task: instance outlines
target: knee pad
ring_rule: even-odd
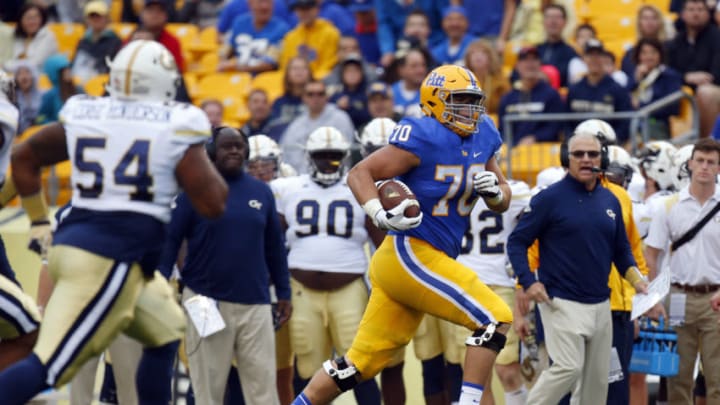
[[[494,351],[498,353],[502,350],[506,342],[506,337],[503,333],[496,332],[496,328],[501,324],[495,324],[491,323],[485,328],[480,328],[475,331],[472,336],[467,338],[465,344],[469,346],[483,347]]]
[[[359,378],[360,376],[355,367],[350,365],[346,361],[342,356],[335,359],[335,364],[338,366],[334,366],[332,361],[328,360],[323,363],[323,369],[334,381],[340,390],[343,392],[353,389],[359,382]]]

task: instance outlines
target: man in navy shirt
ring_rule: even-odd
[[[509,238],[507,249],[512,266],[529,298],[538,302],[545,331],[546,345],[553,364],[542,375],[529,394],[528,403],[555,404],[580,382],[579,403],[606,403],[609,367],[612,338],[612,325],[608,281],[612,262],[629,282],[639,291],[646,292],[647,285],[637,268],[625,231],[620,204],[611,192],[602,186],[598,177],[601,166],[601,145],[593,133],[579,131],[569,141],[564,165],[568,166],[568,174],[561,180],[537,194]],[[537,281],[529,268],[526,250],[538,239],[540,262]]]
[[[629,92],[621,86],[606,72],[603,62],[605,51],[603,44],[599,40],[591,39],[586,42],[584,59],[588,69],[587,75],[569,88],[567,99],[568,111],[575,112],[586,112],[609,113],[633,110]],[[608,121],[616,131],[618,145],[624,144],[629,139],[629,121]],[[572,128],[578,123],[572,121]]]
[[[166,275],[171,270],[183,239],[187,239],[187,257],[180,273],[185,286],[183,301],[187,307],[189,300],[202,301],[217,308],[225,324],[225,328],[204,337],[194,324],[187,327],[186,344],[197,404],[222,404],[232,360],[236,360],[246,404],[278,404],[278,396],[275,384],[276,378],[273,318],[269,293],[269,282],[273,282],[278,299],[278,311],[281,324],[288,320],[291,312],[289,278],[284,241],[271,190],[265,183],[242,172],[248,145],[243,137],[236,129],[222,127],[214,129],[212,142],[208,148],[209,155],[228,184],[229,192],[225,214],[215,221],[202,218],[191,206],[186,194],[179,194],[168,230],[168,235],[160,270]]]
[[[502,97],[499,110],[500,132],[504,134],[503,117],[507,114],[522,114],[559,113],[565,111],[565,106],[558,92],[554,89],[543,79],[539,51],[534,47],[522,48],[518,55],[517,69],[520,79],[511,91]],[[548,121],[524,121],[512,124],[513,144],[531,144],[537,142],[557,142],[562,125],[558,122]]]
[[[541,56],[542,63],[555,66],[560,72],[562,86],[567,86],[568,74],[568,66],[570,62],[577,54],[574,49],[563,40],[562,34],[567,22],[567,11],[562,5],[552,4],[545,8],[543,15],[543,23],[547,38],[545,42],[538,45],[538,50]]]

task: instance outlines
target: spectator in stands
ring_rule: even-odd
[[[382,56],[380,62],[383,67],[389,67],[395,58],[396,44],[403,34],[408,16],[414,11],[419,10],[423,12],[428,18],[430,31],[430,39],[429,43],[431,46],[440,41],[442,37],[441,21],[442,11],[450,2],[447,0],[421,0],[397,1],[375,0],[375,5],[378,21],[378,39]]]
[[[352,36],[344,36],[340,38],[338,52],[338,60],[342,61],[343,60],[350,55],[362,55],[361,47],[357,38]],[[324,80],[331,94],[335,93],[342,86],[341,75],[341,70],[342,64],[337,64],[333,69],[329,75],[324,78]],[[367,81],[371,82],[377,79],[376,67],[372,65],[362,56],[363,73]]]
[[[651,4],[644,4],[638,10],[636,24],[637,40],[646,39],[653,39],[658,40],[662,43],[673,37],[674,32],[669,32],[671,26],[666,26],[662,12],[655,6]],[[625,52],[621,62],[621,69],[631,78],[635,76],[634,50],[634,46]]]
[[[284,74],[283,82],[284,94],[273,102],[271,111],[272,125],[278,132],[274,134],[278,137],[270,136],[277,142],[279,142],[281,135],[289,124],[302,113],[303,103],[302,97],[306,84],[314,79],[310,67],[309,62],[300,56],[296,56],[290,60]]]
[[[319,16],[333,24],[340,32],[340,34],[350,36],[355,32],[355,19],[353,14],[349,9],[344,6],[339,4],[336,0],[318,0],[320,7]],[[344,5],[347,2],[343,2]]]
[[[614,81],[624,88],[630,90],[629,86],[631,85],[630,78],[621,70],[617,68],[617,63],[616,59],[615,54],[610,51],[606,50],[603,54],[602,62],[605,69],[606,73],[612,77]]]
[[[106,4],[103,0],[93,0],[86,4],[83,11],[87,25],[87,29],[84,36],[79,42],[76,49],[75,56],[72,62],[72,74],[83,82],[95,76],[108,73],[107,60],[112,60],[121,47],[122,42],[115,32],[108,28],[108,14],[109,10]]]
[[[57,40],[54,34],[46,25],[48,17],[46,11],[43,7],[31,2],[27,2],[21,9],[15,30],[12,44],[4,43],[2,47],[9,46],[13,47],[12,58],[5,63],[5,69],[12,71],[21,60],[26,60],[33,64],[36,68],[40,69],[48,58],[58,51],[58,45]]]
[[[184,284],[183,301],[189,306],[193,300],[202,311],[203,306],[214,305],[226,326],[208,337],[189,318],[186,332],[187,354],[197,404],[223,404],[228,374],[233,360],[237,362],[245,404],[279,404],[276,382],[273,317],[268,286],[273,283],[278,299],[278,316],[280,326],[288,320],[291,313],[289,277],[283,234],[271,189],[264,183],[243,172],[248,145],[243,135],[234,128],[215,128],[208,155],[228,184],[229,194],[226,212],[217,220],[209,220],[202,217],[194,210],[185,194],[179,195],[168,229],[168,235],[160,267],[164,275],[171,272],[183,240],[187,239],[187,253],[181,273]]]
[[[389,118],[396,122],[397,122],[403,117],[394,111],[393,96],[392,88],[384,82],[375,82],[368,86],[367,96],[368,100],[368,111],[371,118]]]
[[[509,38],[512,24],[515,17],[518,0],[452,0],[451,3],[455,3],[462,4],[469,12],[469,33],[473,36],[495,41],[495,48],[500,54],[504,51],[505,45]]]
[[[672,40],[667,45],[668,55],[668,65],[683,75],[684,83],[695,90],[700,114],[700,136],[708,136],[720,109],[720,45],[720,31],[710,21],[710,12],[704,0],[685,0],[680,17],[684,26]]]
[[[34,65],[26,61],[18,63],[14,72],[16,87],[16,100],[19,111],[19,117],[18,134],[22,133],[28,128],[34,124],[39,113],[42,97],[42,93],[37,87],[38,72]]]
[[[632,100],[634,108],[641,108],[651,103],[680,90],[682,86],[682,78],[679,73],[663,64],[665,53],[662,43],[658,40],[646,38],[640,40],[634,48],[635,52],[633,60],[636,67],[632,85]],[[679,114],[679,103],[678,103],[653,113],[648,123],[651,127],[650,134],[652,139],[661,140],[670,138],[669,116]]]
[[[473,42],[469,45],[464,58],[464,65],[475,74],[486,97],[485,103],[486,111],[491,114],[498,114],[501,97],[511,89],[507,79],[502,75],[502,61],[499,55],[494,50],[490,41],[484,39],[480,39]]]
[[[536,47],[522,48],[518,55],[517,70],[521,79],[509,93],[502,97],[499,114],[499,127],[500,133],[504,134],[503,117],[507,114],[519,114],[523,115],[545,113],[561,113],[566,109],[559,94],[545,81],[541,68],[540,56]],[[524,121],[513,124],[513,145],[524,145],[539,142],[557,142],[563,125],[559,122],[547,121]]]
[[[468,23],[467,12],[465,8],[461,6],[450,6],[443,11],[442,29],[447,37],[432,49],[432,54],[435,62],[439,64],[454,64],[463,65],[466,51],[469,44],[477,38],[468,32]]]
[[[241,130],[245,136],[250,136],[260,134],[268,135],[272,132],[270,120],[271,105],[270,105],[267,94],[264,89],[252,89],[248,97],[247,107],[251,116]],[[282,133],[275,135],[275,137],[279,137]]]
[[[332,94],[329,101],[333,103],[338,107],[348,113],[356,129],[365,125],[370,119],[367,107],[367,100],[366,89],[368,81],[365,77],[363,67],[363,62],[361,56],[357,54],[350,54],[340,62],[342,84],[340,89]]]
[[[308,163],[304,150],[304,146],[310,133],[321,126],[330,126],[335,128],[343,134],[348,141],[354,139],[355,129],[350,118],[347,113],[341,110],[333,104],[329,103],[325,85],[322,81],[314,80],[305,84],[302,98],[305,109],[286,129],[279,143],[283,151],[284,161],[296,169],[299,174],[309,173]]]
[[[418,117],[422,115],[420,108],[420,96],[419,91],[423,81],[429,72],[432,58],[424,48],[414,48],[407,52],[407,54],[398,59],[398,68],[399,80],[392,85],[394,97],[394,107],[395,111],[404,116],[414,116]]]
[[[234,20],[239,16],[250,12],[248,0],[231,0],[222,10],[220,13],[217,24],[217,29],[220,34],[226,34],[232,27]],[[293,26],[296,22],[292,13],[288,8],[286,0],[273,0],[273,16],[281,19],[289,26]]]
[[[546,33],[546,41],[537,46],[541,56],[542,63],[552,65],[556,67],[560,73],[562,86],[568,86],[568,66],[570,62],[577,54],[575,50],[568,44],[564,40],[562,36],[563,30],[567,23],[567,11],[562,5],[554,4],[550,4],[544,9],[543,16],[543,23]]]
[[[567,104],[570,112],[586,112],[609,113],[632,110],[629,92],[612,79],[606,72],[603,62],[605,48],[599,40],[591,39],[586,44],[584,58],[588,68],[588,74],[576,84],[570,86],[567,97]],[[629,139],[629,124],[627,120],[621,121],[608,121],[616,131],[618,145],[622,145]],[[574,128],[576,121],[569,124]]]
[[[597,39],[597,30],[590,24],[580,24],[575,31],[575,43],[576,49],[582,52],[588,40],[593,39]],[[568,84],[576,84],[587,72],[587,66],[581,56],[576,56],[571,59],[568,65]]]
[[[188,23],[196,25],[201,29],[212,26],[216,26],[220,12],[224,9],[226,2],[222,0],[185,0],[183,4],[182,8],[178,10],[172,22],[183,23]]]
[[[185,65],[180,42],[176,37],[166,30],[166,25],[169,20],[169,4],[164,0],[145,0],[145,6],[142,11],[140,17],[142,26],[153,34],[155,40],[164,45],[173,56],[176,62],[178,68],[181,73],[185,71]]]
[[[50,80],[53,86],[50,90],[43,94],[41,102],[40,108],[36,122],[40,124],[52,123],[58,121],[58,114],[67,99],[76,94],[82,93],[82,89],[76,87],[73,81],[69,59],[63,54],[57,54],[48,58],[44,65],[44,72]]]
[[[410,13],[405,20],[403,31],[403,35],[397,40],[396,45],[395,60],[406,51],[415,47],[420,47],[430,49],[429,43],[431,32],[430,21],[427,15],[421,10],[415,10]]]
[[[222,126],[223,122],[224,106],[219,100],[215,99],[207,99],[200,104],[200,108],[205,112],[213,128],[217,127]]]
[[[337,53],[340,34],[338,30],[333,24],[326,20],[318,17],[319,5],[317,0],[293,0],[290,4],[291,8],[295,13],[299,21],[296,27],[287,33],[283,40],[279,63],[281,69],[285,69],[292,57],[301,56],[309,61],[314,78],[324,78],[333,68],[337,61]]]
[[[378,34],[377,19],[374,7],[372,0],[352,0],[349,6],[349,10],[353,12],[356,20],[354,35],[358,42],[364,60],[374,65],[378,65],[380,61],[380,49],[377,34]]]
[[[250,12],[239,16],[234,20],[231,32],[227,39],[227,44],[231,51],[226,60],[219,62],[218,71],[235,71],[248,72],[254,74],[276,69],[282,39],[289,30],[289,26],[279,18],[273,16],[273,5],[272,0],[248,0]]]

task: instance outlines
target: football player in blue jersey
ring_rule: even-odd
[[[24,404],[43,389],[65,385],[88,359],[99,354],[122,332],[140,341],[145,347],[136,380],[140,404],[168,403],[170,396],[171,363],[185,326],[183,313],[166,281],[154,275],[170,215],[171,202],[181,186],[203,216],[218,217],[224,212],[227,186],[207,158],[204,145],[210,134],[210,124],[203,111],[189,104],[173,102],[179,80],[179,72],[169,51],[158,42],[138,40],[130,43],[120,51],[110,66],[109,97],[96,98],[82,95],[69,98],[60,112],[60,122],[48,125],[14,149],[12,156],[13,178],[24,208],[31,220],[31,237],[45,245],[49,239],[50,226],[41,186],[41,168],[69,159],[72,164],[72,209],[56,230],[52,247],[48,252],[48,269],[55,285],[46,308],[37,343],[29,356],[0,373],[0,397],[3,404]],[[145,293],[152,303],[144,307],[138,302]]]
[[[427,313],[469,328],[460,405],[478,404],[498,352],[503,348],[512,319],[512,311],[492,290],[482,283],[473,271],[455,260],[459,253],[463,234],[469,225],[469,215],[478,197],[482,197],[491,210],[502,213],[510,205],[511,191],[494,156],[501,146],[500,136],[489,117],[484,116],[484,95],[472,73],[464,67],[445,65],[433,70],[424,80],[421,89],[422,118],[405,118],[398,123],[387,145],[357,164],[348,176],[348,184],[368,215],[378,227],[389,230],[388,235],[373,256],[369,271],[372,288],[371,296],[352,346],[344,357],[326,361],[293,404],[306,405],[326,404],[342,392],[352,388],[360,381],[372,378],[390,362],[394,354],[409,342],[423,317]],[[392,209],[386,211],[380,202],[375,181],[396,178],[408,185],[418,199],[407,199]],[[404,217],[405,208],[420,204],[421,214],[415,217]]]

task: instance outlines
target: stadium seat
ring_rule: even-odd
[[[189,72],[191,73],[184,73],[183,78],[188,93],[191,98],[194,98],[198,93],[198,78],[196,74]]]
[[[222,96],[229,95],[244,98],[248,95],[251,81],[250,75],[246,73],[215,73],[204,76],[200,79],[197,86],[197,93],[199,97],[212,96]]]
[[[693,120],[697,118],[694,116],[691,102],[685,98],[680,101],[680,110],[678,116],[670,116],[670,130],[672,137],[680,136],[689,133],[692,128]],[[694,94],[691,88],[687,86],[683,86],[682,91],[691,96]]]
[[[105,86],[108,81],[108,74],[102,74],[93,77],[85,83],[84,87],[86,94],[99,97],[105,94]]]
[[[524,181],[532,187],[535,184],[537,173],[546,168],[560,165],[559,157],[560,143],[536,143],[536,144],[517,146],[512,149],[511,156],[511,178]],[[501,166],[504,172],[508,174],[507,167],[507,150],[504,144],[501,153]]]
[[[78,43],[82,37],[85,31],[85,27],[81,24],[67,23],[50,23],[46,25],[53,32],[56,37],[58,45],[58,49],[60,53],[64,53],[71,61],[73,57]]]
[[[191,63],[188,71],[200,75],[206,75],[211,74],[217,72],[217,69],[219,61],[219,55],[215,52],[209,52],[202,55],[201,59],[195,63]]]
[[[617,41],[634,41],[636,35],[635,16],[635,12],[628,14],[596,14],[590,17],[590,22],[597,30],[599,39],[604,42]]]
[[[52,88],[52,83],[47,75],[43,73],[39,76],[37,84],[38,88],[43,91],[46,91]]]
[[[283,77],[285,73],[282,71],[278,70],[276,71],[270,71],[261,73],[254,77],[251,87],[265,90],[268,95],[268,98],[271,104],[276,98],[281,96],[284,92]]]
[[[196,38],[195,41],[189,44],[189,48],[188,50],[194,54],[203,54],[207,52],[217,52],[220,46],[220,44],[217,30],[214,26],[210,26],[203,29]]]
[[[175,36],[179,41],[183,50],[189,49],[191,45],[196,41],[199,35],[199,29],[196,25],[192,24],[175,23],[171,23],[166,25],[166,30]]]
[[[210,99],[218,99],[223,105],[223,121],[232,122],[238,127],[243,125],[249,118],[249,112],[243,98],[233,95],[221,96],[223,95],[217,95],[218,96],[202,97],[196,98],[194,103],[199,106],[203,102]]]
[[[122,17],[122,0],[112,0],[111,4],[110,5],[110,12],[109,14],[111,23],[112,22],[117,22],[121,21]]]
[[[111,29],[124,41],[128,39],[130,35],[134,32],[136,28],[136,24],[130,23],[115,22],[110,24],[109,27]]]

